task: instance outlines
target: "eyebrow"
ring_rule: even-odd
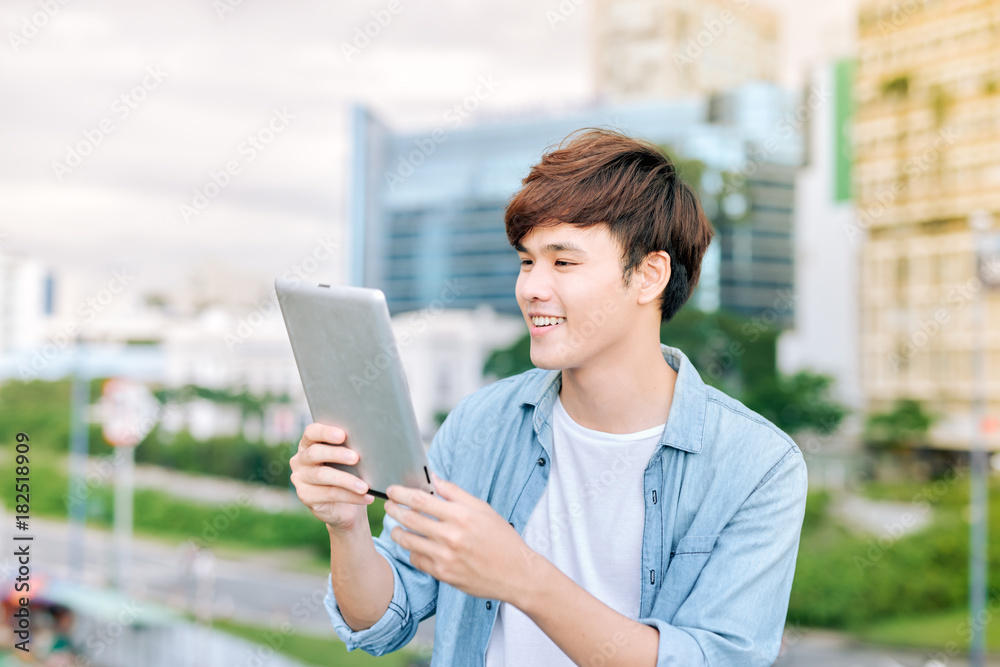
[[[588,256],[585,250],[570,242],[557,242],[550,243],[542,247],[542,251],[546,254],[564,252],[572,252],[577,253],[584,257]],[[530,253],[530,251],[521,243],[519,242],[514,246],[516,251]]]

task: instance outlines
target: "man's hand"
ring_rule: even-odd
[[[517,604],[530,589],[530,575],[539,555],[528,547],[514,528],[486,502],[470,494],[451,482],[442,480],[434,475],[434,486],[440,498],[421,490],[395,485],[388,487],[385,511],[405,528],[394,528],[390,535],[397,544],[410,551],[410,561],[416,567],[474,597],[499,600]]]
[[[387,488],[386,512],[407,529],[395,527],[390,535],[397,544],[410,551],[410,561],[416,567],[474,597],[504,601],[519,608],[578,665],[604,664],[608,667],[650,665],[656,664],[659,641],[658,629],[626,617],[593,596],[525,543],[511,525],[486,502],[433,475],[437,497],[421,490],[394,485]]]

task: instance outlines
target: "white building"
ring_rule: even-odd
[[[523,318],[498,313],[486,304],[472,310],[452,309],[426,309],[401,313],[392,319],[393,332],[398,340],[406,333],[411,343],[400,347],[400,354],[421,432],[428,442],[437,430],[436,413],[450,411],[462,398],[487,384],[490,380],[484,379],[482,370],[488,357],[493,350],[510,346],[528,332]]]
[[[39,260],[25,256],[0,253],[0,356],[16,351],[29,350],[42,345],[45,334],[45,320],[51,314],[54,284],[53,279]]]

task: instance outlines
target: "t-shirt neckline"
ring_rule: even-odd
[[[570,416],[563,405],[560,397],[557,393],[554,409],[558,413],[556,418],[561,418],[566,426],[577,433],[595,440],[609,440],[619,442],[631,442],[638,441],[661,435],[666,427],[666,423],[637,432],[622,434],[609,433],[583,427]]]

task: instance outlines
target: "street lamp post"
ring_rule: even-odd
[[[89,438],[90,377],[86,365],[86,349],[82,341],[77,340],[74,350],[74,371],[72,381],[71,406],[71,443],[69,463],[69,513],[70,521],[68,547],[68,562],[78,583],[83,583],[85,578],[85,531],[87,500],[88,495],[86,485]]]
[[[973,383],[972,388],[972,434],[970,450],[971,475],[970,580],[970,622],[972,633],[970,644],[970,667],[982,667],[985,663],[985,638],[984,627],[987,580],[987,526],[988,498],[987,455],[984,428],[986,413],[986,330],[984,312],[986,290],[997,285],[1000,278],[995,269],[996,257],[991,258],[986,235],[992,224],[992,217],[988,211],[976,210],[970,216],[969,222],[973,233],[974,265],[980,286],[973,301],[971,326]]]

